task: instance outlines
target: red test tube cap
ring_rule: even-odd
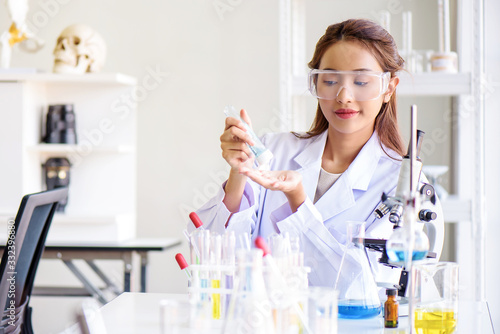
[[[269,248],[266,242],[263,237],[260,236],[255,239],[255,246],[263,251],[263,256],[267,256],[266,255],[271,253]]]
[[[189,216],[191,220],[195,226],[197,228],[198,228],[203,225],[203,224],[199,217],[195,212],[191,212],[189,215]]]
[[[188,267],[188,265],[184,257],[181,253],[179,253],[175,255],[175,258],[181,270],[183,270]]]

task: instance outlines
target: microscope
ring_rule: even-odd
[[[417,226],[414,240],[414,248],[411,253],[412,261],[422,260],[426,258],[436,258],[437,254],[428,249],[441,249],[442,245],[443,228],[434,223],[438,217],[437,197],[433,185],[421,181],[422,162],[419,156],[423,140],[424,132],[416,129],[416,106],[412,106],[412,120],[411,129],[412,137],[407,154],[402,159],[398,182],[394,196],[389,196],[383,192],[381,202],[373,213],[378,220],[387,215],[390,222],[394,224],[393,233],[389,239],[364,239],[365,247],[383,253],[378,262],[393,268],[403,268],[398,287],[398,296],[405,296],[408,280],[408,271],[404,269],[405,260],[404,256],[408,249],[408,239],[405,239],[407,232],[402,230],[402,225],[407,224],[404,220],[405,214],[413,215],[417,224],[424,223],[427,230],[427,235],[422,232],[422,226]],[[429,246],[429,238],[431,243]]]

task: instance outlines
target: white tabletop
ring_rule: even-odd
[[[105,305],[100,310],[108,334],[134,334],[139,333],[160,334],[160,301],[167,299],[186,300],[187,296],[183,295],[154,293],[124,293]],[[459,313],[457,331],[453,334],[468,334],[473,333],[490,334],[494,334],[486,302],[459,302]],[[400,317],[400,324],[398,329],[384,329],[382,316],[365,320],[351,320],[339,319],[338,324],[338,333],[375,334],[398,334],[407,332],[408,317]],[[220,331],[213,331],[214,334]]]

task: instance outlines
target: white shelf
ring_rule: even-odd
[[[399,72],[400,81],[397,90],[399,96],[445,96],[467,94],[471,94],[472,90],[470,73],[440,73],[434,72],[410,74],[406,72]],[[307,83],[307,75],[302,76],[297,76],[293,77],[292,86],[292,94],[296,96],[309,95]]]
[[[120,73],[88,73],[80,75],[74,74],[39,73],[0,73],[0,82],[26,82],[26,81],[42,83],[52,83],[83,84],[87,83],[92,84],[115,84],[133,86],[137,84],[137,79],[131,76]]]
[[[441,201],[445,222],[449,223],[464,222],[468,222],[472,221],[472,201],[469,199],[461,199],[455,195],[449,195],[446,199]]]
[[[413,95],[418,96],[452,96],[472,93],[471,74],[469,73],[440,73],[434,72],[410,74],[406,72],[401,72],[397,74],[400,78],[400,83],[397,88],[398,94],[402,96],[409,96]]]
[[[79,150],[80,149],[85,149],[84,145],[62,144],[39,144],[39,145],[27,147],[27,150],[34,153],[50,155],[51,154],[69,154]],[[134,152],[134,147],[131,145],[118,145],[116,146],[107,146],[100,147],[98,146],[92,147],[92,152],[99,153],[130,153]]]

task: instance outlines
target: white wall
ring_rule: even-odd
[[[108,56],[104,71],[126,73],[137,77],[140,82],[151,71],[161,72],[161,84],[139,103],[138,146],[138,236],[165,236],[182,237],[181,231],[188,221],[188,214],[214,193],[215,189],[224,179],[225,163],[221,157],[219,139],[224,123],[223,107],[228,104],[247,108],[257,129],[274,127],[268,120],[278,111],[278,2],[262,0],[232,1],[233,5],[219,15],[211,1],[201,0],[147,1],[42,0],[30,2],[29,24],[47,44],[43,50],[33,56],[14,49],[12,67],[34,67],[51,72],[53,58],[52,51],[59,32],[72,23],[86,23],[102,34],[108,44]],[[173,255],[182,250],[186,255],[188,248],[184,245],[168,252],[152,255],[147,290],[155,292],[184,292],[187,284],[185,276],[178,268]],[[74,306],[80,299],[33,298],[36,334],[55,333],[64,328],[71,320]],[[70,281],[71,275],[62,266],[52,261],[43,261],[36,282]],[[0,30],[6,30],[9,25],[5,11],[0,9]],[[112,271],[115,277],[119,268],[114,264]]]
[[[162,82],[158,88],[149,92],[139,106],[138,147],[138,236],[174,236],[182,238],[181,232],[188,220],[187,215],[215,192],[216,187],[225,179],[226,165],[220,154],[219,137],[223,128],[223,107],[228,103],[248,109],[256,129],[276,130],[279,104],[279,78],[278,1],[260,0],[222,0],[218,1],[194,0],[147,1],[113,0],[40,0],[31,2],[30,25],[48,45],[34,56],[14,50],[12,67],[36,67],[50,72],[52,65],[52,50],[59,32],[68,25],[77,22],[89,24],[102,34],[108,45],[108,57],[104,72],[121,72],[135,76],[141,81],[151,71],[160,72]],[[311,37],[306,44],[308,49],[307,58],[311,55],[314,44],[328,24],[350,17],[373,17],[377,9],[394,9],[394,27],[400,27],[402,10],[414,10],[414,23],[421,23],[420,34],[415,36],[415,48],[437,49],[436,27],[434,23],[424,24],[428,19],[426,13],[435,13],[433,0],[415,5],[410,1],[396,1],[389,0],[342,2],[308,1],[308,33]],[[178,270],[173,257],[179,250],[187,254],[187,247],[184,245],[172,251],[152,255],[148,288],[150,292],[185,292],[185,276]],[[73,305],[79,301],[42,298],[34,298],[36,334],[55,333],[69,323]],[[451,134],[446,141],[427,157],[426,164],[447,164],[450,160]],[[47,281],[70,278],[62,268],[52,263],[45,263],[46,270],[41,269],[39,281]],[[447,99],[415,101],[427,107],[424,115],[430,119],[450,106]],[[434,121],[423,122],[430,132],[433,126],[441,127],[449,133],[449,125],[442,123],[442,117],[436,117]],[[0,27],[2,31],[8,27],[5,12],[0,11]],[[230,4],[227,11],[219,14],[214,6],[218,3]],[[498,247],[489,239],[488,248],[489,253],[498,252]],[[488,283],[492,288],[495,273],[488,272]],[[400,103],[405,106],[416,102],[408,97]],[[393,34],[400,44],[401,33],[396,29]],[[490,170],[494,171],[500,162],[496,159]],[[406,118],[402,116],[402,126],[406,127]]]

